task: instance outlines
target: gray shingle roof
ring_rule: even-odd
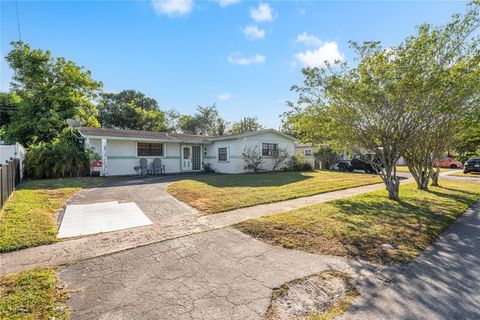
[[[85,136],[112,137],[116,137],[131,138],[163,140],[167,141],[178,142],[186,141],[193,142],[208,142],[208,136],[193,135],[185,134],[178,134],[161,132],[149,131],[134,130],[116,129],[102,128],[82,127],[78,127],[79,131]]]
[[[110,137],[141,139],[147,139],[167,141],[178,142],[187,142],[210,143],[214,141],[227,140],[256,135],[271,132],[278,134],[292,140],[296,140],[296,139],[288,135],[273,129],[267,129],[254,132],[249,132],[240,134],[217,136],[208,136],[184,134],[169,133],[150,131],[133,130],[117,129],[101,128],[83,127],[78,127],[79,131],[85,136]]]

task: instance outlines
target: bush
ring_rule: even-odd
[[[257,151],[257,147],[256,146],[253,148],[245,147],[243,152],[242,154],[242,158],[245,162],[244,170],[252,171],[256,173],[262,171],[262,165],[264,161],[261,154]]]
[[[291,157],[291,158],[286,164],[286,170],[289,171],[310,171],[313,169],[311,165],[303,156],[298,154],[298,155]]]
[[[75,129],[69,128],[62,133],[60,138],[47,142],[42,142],[30,145],[29,149],[25,156],[24,163],[25,174],[27,178],[32,179],[52,178],[85,176],[89,175],[90,169],[90,162],[92,158],[92,152],[85,147],[83,140]]]
[[[216,173],[216,171],[212,166],[210,163],[203,163],[203,172],[206,173]]]

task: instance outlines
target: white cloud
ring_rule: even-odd
[[[257,22],[261,22],[272,21],[273,19],[273,11],[269,5],[270,4],[264,3],[260,3],[257,8],[253,8],[250,10],[250,14],[251,18]]]
[[[255,55],[250,57],[245,57],[243,56],[239,53],[235,53],[227,57],[227,59],[231,64],[247,65],[259,63],[264,63],[266,59],[266,57],[262,55],[258,54]]]
[[[297,35],[295,42],[300,43],[302,43],[308,46],[319,47],[324,43],[317,37],[306,32],[302,32],[304,33]]]
[[[240,2],[240,0],[218,0],[220,7],[226,7],[231,5],[236,4]]]
[[[321,67],[325,66],[325,61],[332,63],[337,60],[342,61],[344,60],[344,55],[339,51],[337,43],[333,42],[325,42],[318,48],[314,50],[309,50],[295,54],[295,58],[302,63],[305,67]]]
[[[232,94],[228,93],[223,93],[221,94],[220,94],[216,97],[219,97],[217,98],[223,101],[226,101],[231,99],[232,98]]]
[[[261,29],[256,26],[249,25],[242,29],[243,34],[245,35],[247,39],[251,40],[264,38],[265,34],[265,30]]]
[[[154,8],[157,13],[169,16],[169,17],[182,16],[188,15],[193,9],[193,0],[151,0]]]

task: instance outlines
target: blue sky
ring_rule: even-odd
[[[182,113],[193,113],[197,105],[209,105],[216,102],[223,117],[231,122],[246,116],[257,116],[266,127],[278,128],[280,121],[279,115],[286,110],[285,100],[296,98],[289,90],[291,85],[301,83],[300,68],[305,65],[321,65],[324,60],[339,59],[352,60],[352,53],[348,47],[348,41],[380,40],[386,46],[396,44],[415,32],[415,26],[424,22],[439,24],[447,22],[452,14],[464,10],[465,2],[456,1],[428,2],[406,1],[402,2],[290,1],[240,1],[236,0],[202,1],[181,0],[177,1],[38,1],[32,2],[18,1],[21,33],[22,39],[34,48],[48,49],[56,56],[63,56],[92,71],[93,77],[104,83],[104,90],[116,92],[126,89],[136,89],[158,100],[162,109],[175,109]],[[15,1],[1,1],[0,52],[2,57],[0,76],[0,90],[7,91],[11,73],[3,59],[10,49],[10,41],[18,39]]]

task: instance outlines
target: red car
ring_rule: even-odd
[[[463,168],[463,164],[461,162],[454,160],[449,157],[445,157],[441,159],[441,161],[440,166],[443,168],[453,168],[451,169],[459,168]],[[436,168],[437,164],[437,161],[435,161],[434,165]]]

